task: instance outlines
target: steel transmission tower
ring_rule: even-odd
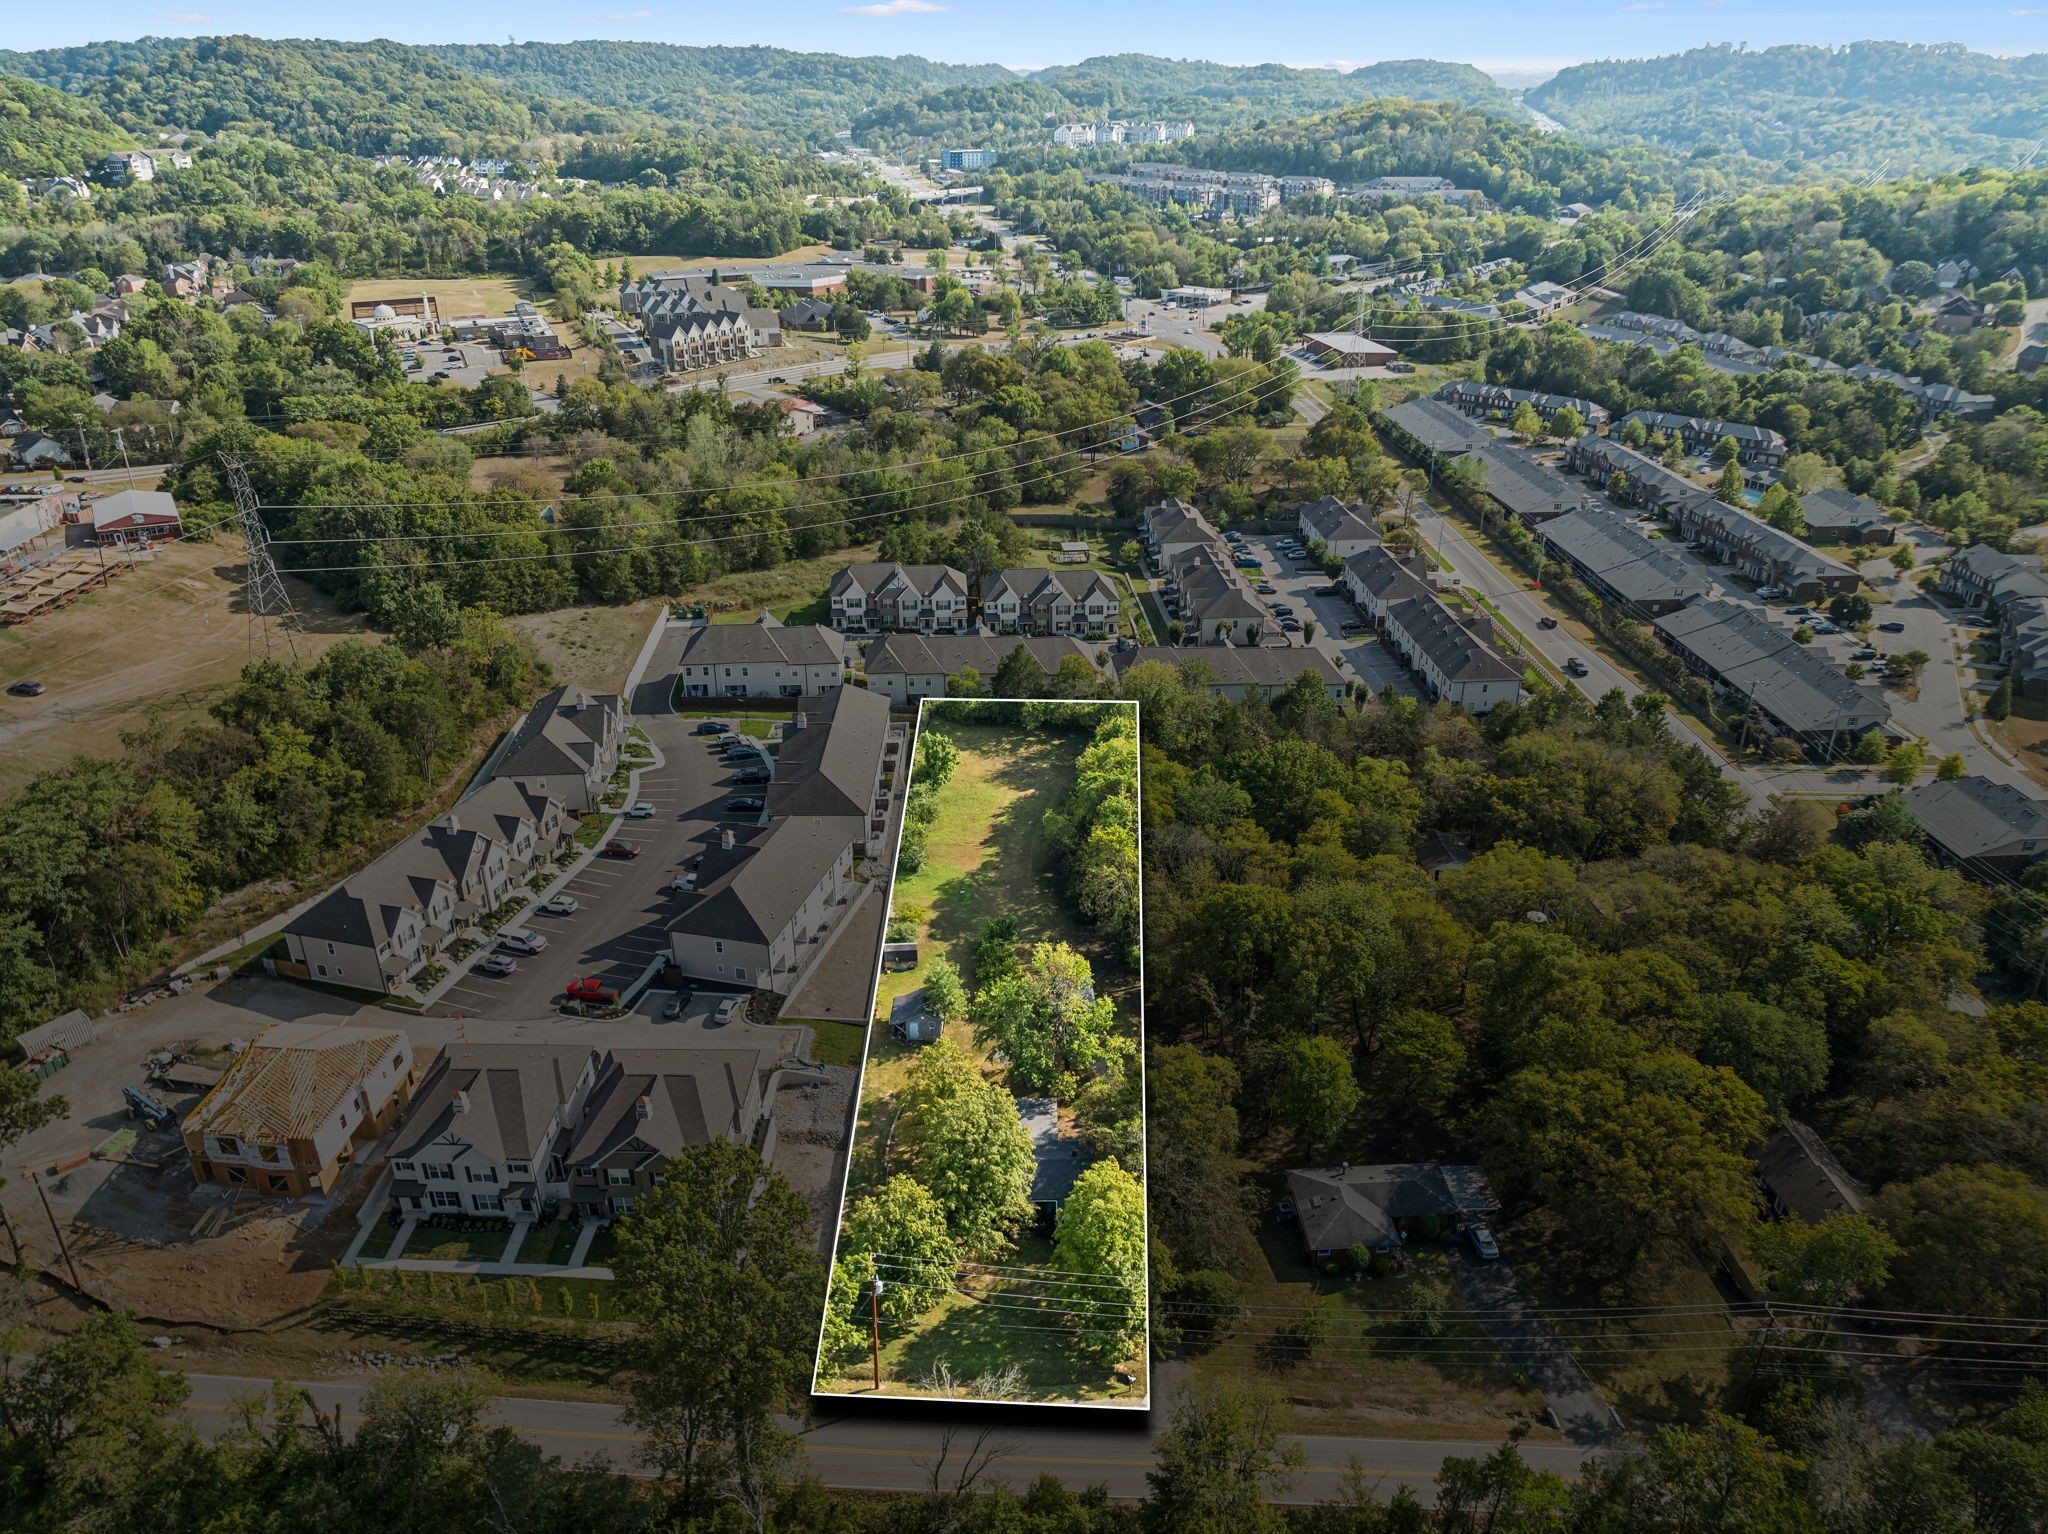
[[[261,519],[258,501],[241,458],[223,453],[219,460],[233,493],[246,552],[244,594],[249,626],[249,651],[252,661],[259,652],[268,659],[279,637],[297,662],[295,610],[270,552],[268,532]]]

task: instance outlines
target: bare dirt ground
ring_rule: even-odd
[[[249,627],[241,595],[242,567],[239,544],[221,539],[211,543],[172,543],[72,606],[0,630],[0,686],[22,678],[42,681],[48,690],[38,699],[0,698],[0,792],[15,790],[35,774],[82,753],[117,753],[122,732],[142,728],[153,714],[174,725],[201,713],[227,689],[250,658]],[[329,600],[301,581],[285,581],[301,620],[300,657],[310,660],[347,635],[362,632],[361,618],[340,614]]]
[[[617,607],[575,607],[510,619],[511,626],[530,639],[559,681],[606,687],[621,685],[630,670],[663,599],[649,598]]]

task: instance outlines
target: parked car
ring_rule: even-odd
[[[1853,652],[1852,659],[1858,661],[1873,661],[1881,659],[1880,652],[1873,647],[1865,646]]]
[[[1344,595],[1343,588],[1337,585],[1327,585],[1314,589],[1313,595],[1321,597],[1336,598]]]
[[[1806,616],[1812,614],[1814,610],[1809,604],[1799,604],[1786,609],[1789,616]]]
[[[626,818],[639,819],[649,819],[655,814],[655,807],[651,802],[639,801],[631,805],[625,812]]]
[[[1362,632],[1366,626],[1361,619],[1352,618],[1343,620],[1340,624],[1340,632],[1347,634]]]
[[[1550,630],[1558,628],[1558,619],[1547,615],[1539,619],[1538,625],[1540,629]]]
[[[1500,1252],[1496,1241],[1489,1227],[1483,1223],[1476,1223],[1467,1230],[1467,1238],[1474,1256],[1483,1261],[1497,1261],[1500,1257]]]
[[[565,995],[574,1000],[612,1004],[618,1002],[620,995],[618,988],[599,977],[579,977],[568,982],[564,989]]]
[[[679,1019],[688,998],[686,993],[678,993],[671,996],[665,1003],[663,1009],[663,1017],[667,1020],[674,1020]]]
[[[726,799],[724,807],[727,811],[738,813],[759,813],[765,806],[765,802],[762,798],[753,796],[737,796]]]
[[[732,727],[720,721],[707,721],[699,722],[692,733],[699,736],[712,736],[726,734]]]
[[[609,841],[600,849],[601,855],[611,858],[624,859],[638,858],[642,849],[639,844],[621,839],[614,839]]]
[[[1262,595],[1275,595],[1278,589],[1269,582],[1261,581],[1254,585],[1255,592]]]
[[[1285,617],[1280,620],[1280,626],[1284,631],[1297,632],[1303,628],[1300,620],[1292,617]]]
[[[1574,656],[1567,659],[1563,668],[1572,676],[1583,678],[1589,675],[1589,669],[1583,659]]]
[[[537,955],[547,946],[547,939],[527,929],[509,929],[499,933],[496,942],[497,948],[514,954]]]
[[[1767,585],[1758,588],[1756,592],[1757,597],[1767,600],[1779,598],[1788,594],[1786,588],[1773,585]]]
[[[22,697],[40,697],[46,690],[45,684],[34,680],[20,680],[10,685],[7,690],[9,694]]]
[[[1258,570],[1263,569],[1263,563],[1258,557],[1246,555],[1238,558],[1235,562],[1238,567],[1243,569]]]
[[[1877,626],[1880,631],[1891,633],[1904,633],[1906,625],[1901,621],[1892,620],[1879,623]]]
[[[541,903],[537,908],[538,913],[553,916],[565,916],[573,914],[579,909],[579,902],[573,897],[566,894],[558,894]]]
[[[744,1010],[748,999],[743,996],[729,996],[720,1001],[714,1010],[710,1021],[715,1025],[722,1025],[731,1021]]]
[[[1820,618],[1813,618],[1808,621],[1807,625],[1815,635],[1830,636],[1841,634],[1841,629],[1831,621]]]
[[[764,767],[743,769],[732,777],[731,782],[736,786],[765,784],[771,781],[772,773]]]
[[[1271,604],[1271,609],[1276,615],[1284,617],[1293,615],[1295,610],[1290,604]]]
[[[687,871],[676,875],[666,887],[668,894],[680,894],[692,892],[696,888],[697,874]]]
[[[517,968],[516,960],[508,954],[494,951],[478,961],[473,967],[475,972],[501,977],[511,975]]]

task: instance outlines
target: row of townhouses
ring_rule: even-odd
[[[779,1040],[756,1038],[768,1030],[736,1028],[716,1048],[626,1049],[574,1045],[452,1044],[443,1049],[412,1099],[391,1151],[390,1200],[402,1214],[458,1214],[524,1222],[543,1217],[605,1219],[625,1213],[658,1184],[666,1166],[686,1149],[720,1139],[772,1152],[771,1084],[779,1056]]]
[[[967,575],[951,566],[937,564],[859,563],[840,569],[827,590],[832,625],[843,632],[861,634],[897,631],[928,634],[968,632],[974,623]],[[1115,635],[1122,605],[1111,579],[1099,571],[1075,569],[1009,569],[982,577],[979,592],[980,623],[997,633]]]
[[[1776,467],[1783,463],[1789,451],[1783,436],[1774,430],[1749,424],[1659,411],[1639,410],[1624,417],[1621,426],[1624,431],[1634,422],[1652,437],[1675,436],[1690,453],[1708,454],[1725,438],[1735,441],[1739,463],[1749,467]]]
[[[1756,346],[1724,332],[1702,332],[1671,317],[1626,310],[1580,328],[1593,339],[1622,344],[1644,344],[1665,355],[1686,344],[1697,347],[1708,364],[1717,370],[1739,376],[1763,375],[1787,363],[1856,380],[1890,383],[1906,394],[1925,419],[1951,413],[1968,420],[1988,419],[1996,407],[1992,396],[1967,392],[1953,385],[1933,383],[1872,364],[1842,365],[1815,354],[1777,345]]]
[[[1434,568],[1420,555],[1405,561],[1381,546],[1356,554],[1345,563],[1343,583],[1348,595],[1390,648],[1416,676],[1429,698],[1454,703],[1477,715],[1521,699],[1523,667],[1499,648],[1491,620],[1482,614],[1452,607],[1440,596],[1433,583]]]
[[[619,698],[564,687],[543,698],[501,745],[482,784],[420,832],[414,833],[291,919],[282,930],[289,957],[279,965],[287,974],[364,991],[392,992],[451,943],[466,935],[481,935],[482,924],[553,855],[570,827],[570,817],[588,814],[599,805],[619,756],[625,729]]]
[[[1887,727],[1888,710],[1881,686],[1849,679],[1812,648],[1798,643],[1789,629],[1775,625],[1757,608],[1727,601],[1701,600],[1657,618],[1654,627],[1659,638],[1689,669],[1715,685],[1729,703],[1746,712],[1753,710],[1770,734],[1790,738],[1814,756],[1832,759],[1851,747],[1858,736]]]
[[[1546,427],[1560,410],[1571,409],[1578,414],[1587,430],[1600,430],[1611,422],[1611,413],[1604,407],[1585,399],[1474,381],[1453,381],[1440,386],[1431,397],[1473,418],[1508,418],[1523,404],[1531,405]]]
[[[1802,602],[1856,591],[1861,582],[1858,572],[1742,509],[1722,503],[1688,480],[1616,439],[1587,435],[1572,443],[1566,455],[1569,468],[1602,485],[1614,485],[1618,474],[1623,500],[1647,507],[1667,519],[1688,542],[1696,543],[1717,559],[1734,564],[1741,575],[1758,583],[1778,586]]]

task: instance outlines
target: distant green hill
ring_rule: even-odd
[[[125,132],[90,104],[29,81],[0,75],[0,175],[14,178],[84,173],[93,170],[109,151],[136,145],[135,135]]]
[[[1111,116],[1176,116],[1195,121],[1200,126],[1303,116],[1370,99],[1397,97],[1449,100],[1502,116],[1524,117],[1513,97],[1480,71],[1469,65],[1426,60],[1387,61],[1344,73],[1333,69],[1297,69],[1278,64],[1237,66],[1124,53],[1036,71],[1030,79],[1053,88],[1077,106]]]
[[[422,50],[387,42],[360,43],[220,37],[175,42],[156,38],[35,53],[0,53],[0,70],[62,88],[89,101],[125,127],[244,133],[361,154],[385,152],[440,152],[514,143],[550,129],[619,127],[618,114],[595,114],[577,104],[543,100],[466,72]]]
[[[692,47],[632,42],[588,42],[450,45],[419,50],[441,61],[539,95],[570,97],[610,107],[650,113],[678,124],[813,136],[838,130],[865,111],[950,87],[1015,83],[1017,76],[998,65],[949,65],[915,57],[852,57],[760,47]]]
[[[2048,53],[2002,59],[1960,47],[1861,41],[1843,48],[1788,46],[1753,52],[1723,45],[1655,59],[1598,62],[1569,67],[1528,94],[1528,103],[1595,143],[1633,136],[1700,155],[1737,150],[1793,169],[1872,170],[1891,160],[1891,174],[1927,173],[1969,164],[2006,166],[2048,132]]]

